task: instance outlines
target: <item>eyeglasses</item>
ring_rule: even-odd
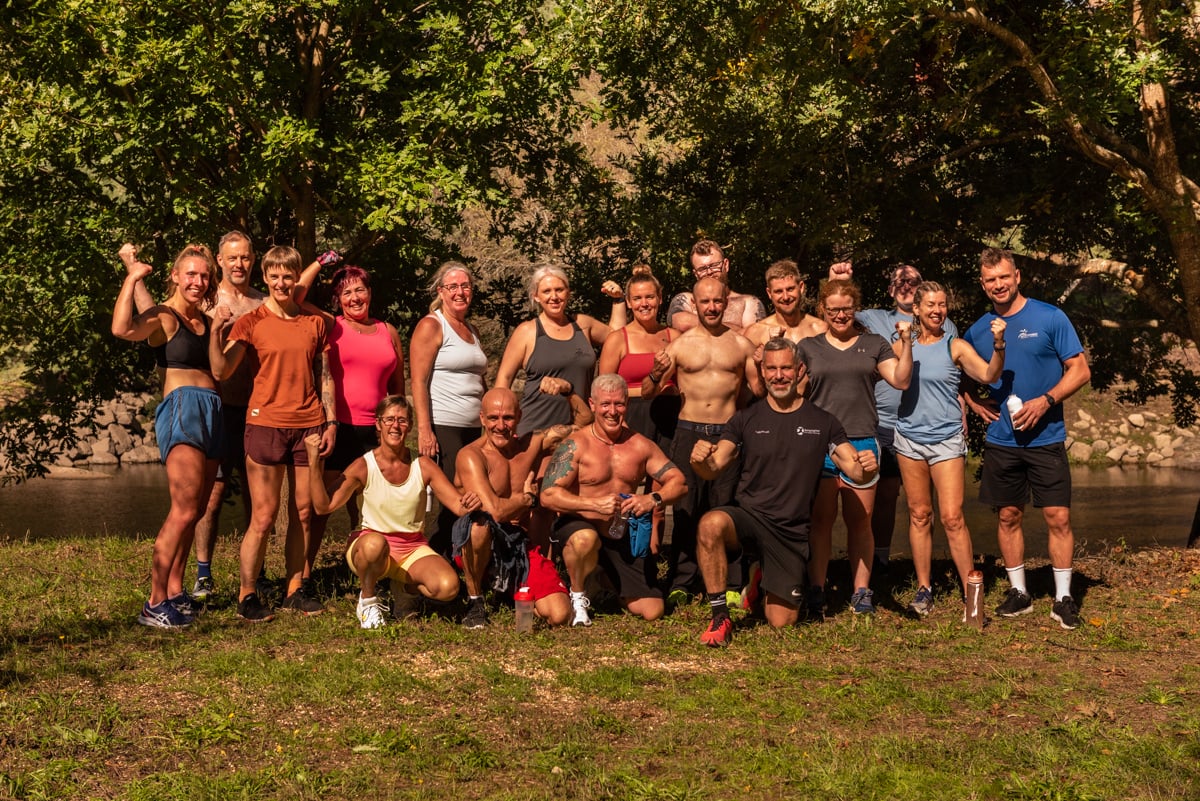
[[[855,307],[826,307],[824,310],[827,315],[831,317],[848,316],[852,316],[855,312]]]
[[[390,427],[394,425],[398,425],[405,426],[409,425],[409,420],[407,417],[391,416],[378,418],[381,424],[386,427]]]
[[[711,262],[694,267],[694,274],[698,276],[702,276],[719,272],[721,271],[724,263],[724,258],[716,261]]]
[[[472,287],[470,283],[461,283],[459,284],[444,284],[440,287],[452,293],[459,291],[471,291]]]
[[[920,285],[922,279],[916,278],[903,278],[895,280],[894,285],[897,289],[905,287],[914,288]]]

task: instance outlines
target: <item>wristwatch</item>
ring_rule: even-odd
[[[650,496],[654,502],[656,508],[662,508],[664,504],[663,498],[659,492],[652,492]]]
[[[1056,402],[1055,398],[1048,392],[1041,396],[1048,402],[1049,406],[1055,406]]]

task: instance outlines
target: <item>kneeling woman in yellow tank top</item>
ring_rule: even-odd
[[[459,577],[449,562],[430,548],[422,531],[426,504],[426,488],[430,486],[441,503],[459,517],[479,508],[480,502],[475,492],[460,493],[430,458],[421,456],[414,459],[404,441],[413,426],[412,411],[403,395],[388,395],[376,406],[375,419],[380,445],[352,463],[326,487],[320,467],[308,471],[314,509],[319,514],[328,514],[345,504],[355,492],[362,492],[362,530],[350,533],[346,557],[351,570],[360,578],[361,590],[356,612],[362,628],[378,628],[385,624],[385,607],[376,595],[376,581],[385,577],[392,580],[398,615],[415,593],[432,600],[446,602],[458,596]],[[306,440],[310,464],[320,464],[320,438],[314,435]],[[396,592],[401,586],[408,599]]]

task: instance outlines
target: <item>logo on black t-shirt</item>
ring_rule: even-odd
[[[822,432],[818,429],[807,429],[802,426],[798,426],[795,432],[797,436],[802,437],[808,435],[815,435],[820,436]]]

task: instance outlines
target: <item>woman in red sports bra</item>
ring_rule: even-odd
[[[655,355],[680,333],[659,322],[658,315],[662,300],[661,285],[646,265],[635,265],[632,277],[626,285],[626,297],[632,321],[610,334],[605,340],[598,364],[598,374],[615,373],[625,379],[629,389],[629,399],[625,421],[631,429],[648,437],[660,445],[672,437],[680,405],[677,390],[671,384],[651,402],[641,399],[642,380],[653,371]]]

